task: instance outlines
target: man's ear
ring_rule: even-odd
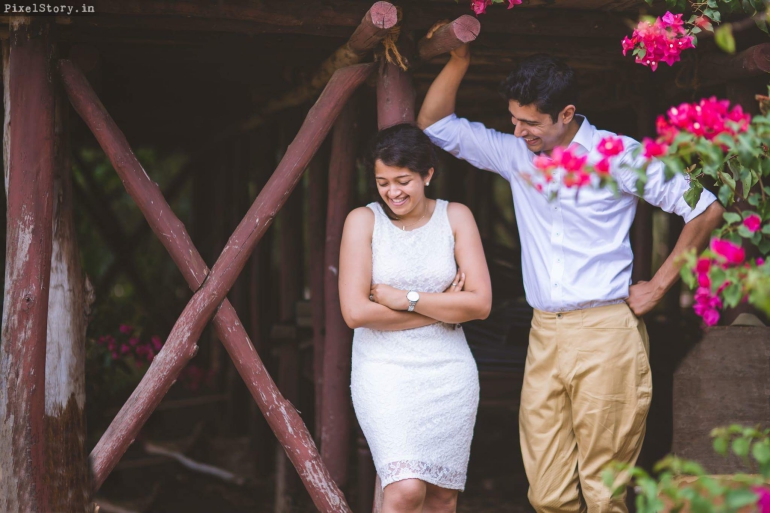
[[[570,123],[573,119],[575,114],[576,109],[574,105],[567,105],[559,114],[558,120],[564,123],[565,125]]]

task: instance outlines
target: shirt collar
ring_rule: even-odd
[[[571,142],[570,146],[576,144],[582,147],[587,152],[591,152],[594,148],[594,135],[595,129],[583,115],[576,115],[577,120],[581,122],[581,126]]]

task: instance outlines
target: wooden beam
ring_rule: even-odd
[[[61,17],[56,21],[76,28],[92,26],[108,31],[118,28],[149,29],[163,31],[217,32],[250,34],[271,33],[294,33],[341,37],[350,34],[350,29],[357,27],[366,11],[366,4],[355,0],[332,0],[324,2],[308,2],[297,0],[286,0],[258,5],[250,4],[212,4],[186,1],[94,0],[96,16]],[[483,18],[484,31],[512,34],[581,37],[596,37],[620,39],[629,33],[628,20],[637,20],[638,10],[628,14],[578,9],[546,8],[523,9],[519,7],[511,11],[501,10]],[[412,2],[403,5],[405,29],[426,31],[439,19],[453,19],[470,13],[466,2],[456,4],[441,2]]]
[[[185,229],[142,168],[119,129],[101,104],[83,75],[70,62],[62,60],[59,67],[65,87],[75,109],[93,132],[132,196],[190,285],[196,292],[140,384],[118,414],[91,454],[95,489],[100,486],[196,350],[196,343],[207,321],[213,316],[216,332],[226,347],[255,400],[298,471],[316,506],[323,512],[349,512],[343,495],[330,477],[304,424],[293,406],[282,397],[251,344],[240,320],[225,296],[259,240],[264,234],[351,94],[369,75],[373,69],[371,65],[354,66],[337,72],[313,107],[281,162],[234,233],[214,268],[210,271],[191,242]]]
[[[350,372],[353,331],[346,325],[341,312],[338,282],[341,238],[345,219],[351,208],[352,198],[352,185],[355,176],[359,129],[356,106],[351,99],[344,108],[334,127],[330,155],[325,250],[324,254],[325,278],[324,283],[325,335],[323,372],[324,378],[321,423],[321,453],[333,479],[341,488],[347,485],[351,435],[350,398]]]
[[[55,163],[54,132],[54,92],[51,69],[52,48],[49,23],[22,17],[12,18],[9,59],[4,61],[4,78],[6,82],[6,119],[4,142],[8,146],[5,159],[7,200],[6,275],[0,355],[0,465],[3,473],[0,483],[0,507],[3,511],[52,512],[46,463],[45,392],[46,341],[52,247],[53,180]]]
[[[418,51],[420,58],[426,61],[436,56],[448,53],[464,44],[470,43],[478,37],[481,27],[478,19],[469,15],[463,15],[438,29],[433,33],[422,38],[418,43]]]
[[[734,55],[723,53],[714,53],[703,56],[698,65],[698,73],[702,79],[712,81],[719,81],[736,80],[763,75],[770,73],[770,43],[763,43],[751,47]]]
[[[324,61],[308,82],[267,103],[261,112],[251,117],[241,124],[240,130],[247,130],[252,129],[262,123],[267,117],[287,108],[297,106],[313,98],[326,84],[336,70],[362,62],[363,58],[384,38],[387,33],[397,22],[397,15],[395,7],[388,2],[380,1],[374,4],[366,14],[347,43],[338,49]]]

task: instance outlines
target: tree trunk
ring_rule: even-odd
[[[45,377],[48,296],[51,271],[54,152],[54,92],[50,62],[52,55],[48,23],[13,16],[11,23],[9,59],[4,59],[4,77],[6,81],[6,157],[7,223],[5,292],[0,351],[0,468],[3,474],[0,480],[0,511],[52,512],[46,472]]]

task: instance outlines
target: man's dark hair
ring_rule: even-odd
[[[523,106],[534,104],[540,112],[551,115],[552,122],[556,122],[559,112],[568,105],[576,105],[578,97],[578,88],[574,70],[562,60],[545,54],[537,54],[522,59],[500,86],[500,93],[508,100],[514,100]]]

